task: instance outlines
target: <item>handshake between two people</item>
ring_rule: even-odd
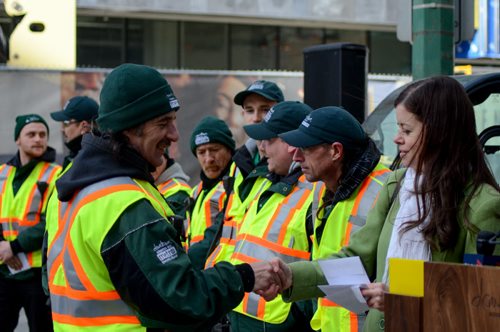
[[[277,257],[269,261],[256,262],[250,264],[254,272],[255,281],[253,291],[257,294],[261,296],[267,301],[271,301],[286,290],[292,286],[292,272],[289,266]],[[369,307],[384,312],[384,296],[387,291],[387,286],[383,283],[377,282],[375,283],[371,283],[362,289],[361,292]]]
[[[273,300],[276,296],[292,286],[292,273],[287,264],[278,258],[275,258],[269,261],[264,261],[252,263],[250,265],[253,269],[255,281],[253,291],[257,294],[261,296],[267,301]]]

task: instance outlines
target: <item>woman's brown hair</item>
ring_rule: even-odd
[[[438,76],[415,82],[404,89],[395,101],[394,106],[402,105],[418,119],[423,125],[421,135],[419,139],[419,157],[416,167],[415,192],[423,197],[418,220],[409,223],[404,231],[421,225],[429,215],[431,221],[424,226],[422,231],[425,238],[434,248],[438,245],[441,250],[452,248],[456,243],[460,227],[458,220],[461,215],[467,228],[472,228],[466,216],[469,203],[480,186],[486,183],[500,190],[486,162],[476,131],[476,126],[473,106],[464,89],[455,79],[443,76]],[[422,185],[416,186],[421,181]],[[466,189],[471,186],[470,190]]]

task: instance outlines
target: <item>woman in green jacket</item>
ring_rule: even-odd
[[[402,165],[406,167],[393,173],[388,179],[373,210],[369,213],[366,225],[351,237],[350,243],[331,258],[359,256],[372,283],[362,291],[371,309],[364,326],[365,331],[383,330],[384,293],[387,283],[387,262],[390,257],[461,263],[464,253],[475,253],[476,238],[479,231],[484,230],[496,233],[500,231],[500,189],[487,165],[477,136],[473,106],[462,86],[450,77],[434,77],[413,83],[406,88],[395,101],[397,124],[399,129],[394,141],[398,146]],[[324,296],[317,286],[327,282],[317,262],[299,262],[282,266],[287,276],[284,298],[291,301]]]

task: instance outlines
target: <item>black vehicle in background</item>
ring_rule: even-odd
[[[500,183],[500,73],[491,73],[487,74],[462,76],[451,76],[463,85],[473,104],[476,117],[476,124],[478,134],[488,161],[498,183]],[[363,126],[368,134],[376,143],[379,148],[383,153],[382,162],[388,166],[396,167],[398,151],[396,145],[393,141],[397,131],[394,105],[394,101],[406,85],[404,85],[390,93],[375,109],[367,118],[364,122]]]

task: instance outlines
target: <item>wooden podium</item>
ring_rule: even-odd
[[[488,332],[500,331],[500,268],[488,266],[477,266],[457,264],[424,262],[424,297],[417,297],[398,295],[389,293],[385,295],[385,331],[402,332],[424,332],[436,331],[440,332],[455,331],[474,331]]]

